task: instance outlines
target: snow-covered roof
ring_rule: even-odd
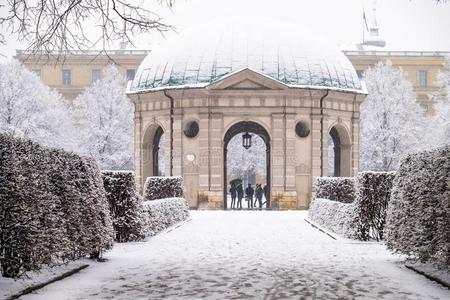
[[[254,17],[234,17],[215,21],[196,26],[186,30],[177,36],[167,40],[149,54],[141,64],[129,89],[130,93],[164,88],[185,87],[202,87],[217,81],[226,75],[245,68],[254,70],[292,87],[308,86],[349,90],[361,90],[362,87],[354,68],[345,55],[335,46],[311,34],[302,28],[285,22],[266,18]]]

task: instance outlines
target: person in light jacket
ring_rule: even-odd
[[[263,187],[262,189],[261,184],[257,184],[256,186],[255,193],[255,205],[254,205],[256,208],[256,202],[258,202],[258,205],[261,210],[262,206],[262,202],[263,192]]]

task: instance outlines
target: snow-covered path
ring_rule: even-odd
[[[450,299],[450,291],[403,267],[399,258],[388,253],[383,245],[372,243],[361,243],[349,241],[337,241],[313,228],[303,220],[306,215],[305,211],[192,211],[192,220],[169,232],[161,234],[143,243],[117,244],[107,256],[110,261],[96,264],[67,279],[53,284],[23,299],[171,299],[196,299],[206,297],[210,299],[236,298],[277,299],[362,299]]]

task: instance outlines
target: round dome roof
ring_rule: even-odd
[[[361,84],[353,66],[344,54],[336,47],[311,34],[300,27],[271,19],[254,17],[240,17],[223,19],[196,26],[186,30],[176,37],[165,41],[148,55],[141,64],[130,88],[130,92],[136,92],[164,88],[187,87],[202,87],[218,80],[225,75],[247,68],[265,75],[293,87],[314,87],[333,88],[349,90],[361,90]]]

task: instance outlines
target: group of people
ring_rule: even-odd
[[[255,190],[250,183],[247,187],[245,190],[245,201],[247,201],[247,205],[248,209],[257,208],[257,203],[260,210],[263,206],[263,205],[268,203],[269,195],[269,186],[266,184],[263,188],[261,184],[256,184]],[[236,185],[232,184],[230,188],[231,200],[231,209],[242,209],[242,200],[244,197],[244,190],[241,182]],[[264,194],[266,201],[263,203],[262,199]]]

